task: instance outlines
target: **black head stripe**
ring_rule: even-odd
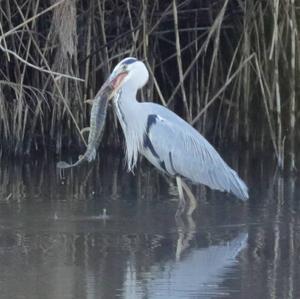
[[[137,61],[138,60],[134,58],[130,58],[126,60],[122,63],[128,65],[133,63]]]

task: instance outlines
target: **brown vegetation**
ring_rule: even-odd
[[[248,0],[214,1],[203,0],[169,1],[148,0],[138,1],[97,0],[87,1],[63,0],[34,1],[2,0],[0,10],[0,135],[1,153],[29,154],[34,150],[51,150],[60,153],[63,146],[80,146],[84,142],[79,130],[87,125],[90,108],[83,102],[94,96],[115,63],[125,56],[135,56],[145,61],[151,73],[151,81],[143,92],[143,98],[154,99],[174,110],[200,130],[211,141],[243,143],[253,150],[273,150],[279,165],[283,167],[285,160],[290,171],[295,168],[297,138],[296,129],[299,116],[297,78],[300,67],[298,58],[300,54],[297,19],[299,10],[294,0],[281,1],[277,0],[252,1]],[[110,144],[117,145],[121,142],[115,133],[105,137]],[[118,125],[111,113],[109,131],[116,131]]]

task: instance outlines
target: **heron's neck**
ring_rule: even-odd
[[[124,130],[130,129],[131,125],[132,123],[133,125],[134,120],[139,112],[139,104],[136,99],[137,90],[131,86],[129,83],[131,82],[126,82],[122,88],[120,89],[118,93],[114,99],[114,105],[120,122],[123,129]]]
[[[131,86],[127,82],[120,90],[114,99],[114,107],[118,118],[125,136],[126,144],[126,152],[128,169],[131,170],[137,162],[138,152],[141,147],[143,143],[143,136],[145,131],[145,127],[143,113],[140,103],[136,100],[136,96],[137,90]]]

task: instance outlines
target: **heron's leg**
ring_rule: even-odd
[[[178,189],[179,197],[179,201],[177,210],[176,215],[176,216],[180,216],[183,212],[185,208],[185,200],[183,192],[182,183],[182,181],[180,177],[178,176],[176,176],[176,181]]]
[[[182,186],[186,193],[189,199],[189,204],[188,209],[186,214],[188,215],[192,215],[197,206],[197,202],[194,195],[193,194],[191,190],[186,183],[182,180]]]

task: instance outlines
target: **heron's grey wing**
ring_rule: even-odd
[[[158,164],[168,172],[173,175],[180,175],[196,183],[201,183],[206,185],[213,189],[224,191],[231,192],[244,201],[248,198],[248,192],[247,187],[244,182],[240,179],[236,172],[227,165],[217,152],[203,136],[191,126],[172,112],[162,107],[157,114],[152,114],[148,116],[147,134],[149,151],[145,155],[153,164]],[[150,150],[153,153],[149,159]],[[153,119],[149,122],[150,116]]]

